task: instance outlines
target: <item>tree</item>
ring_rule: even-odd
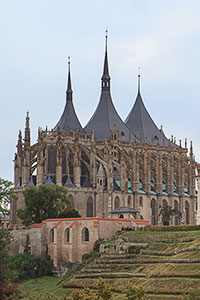
[[[72,206],[67,206],[64,212],[59,215],[59,218],[81,218],[81,216],[78,211],[71,207]]]
[[[13,183],[9,181],[5,180],[1,178],[0,179],[0,213],[2,213],[4,215],[8,215],[9,213],[9,207],[11,199],[12,198],[14,198],[13,189]]]
[[[37,187],[32,186],[27,188],[23,192],[25,204],[25,209],[18,209],[17,213],[19,218],[22,220],[23,224],[27,226],[35,223],[39,223],[48,218],[57,218],[60,214],[64,212],[67,206],[71,206],[71,202],[67,198],[67,192],[66,188],[55,185],[48,186],[46,185],[41,185]]]
[[[143,300],[147,299],[145,294],[145,290],[144,292],[143,288],[136,286],[130,282],[128,282],[126,288],[125,292],[126,296],[126,298],[124,299],[131,300]]]
[[[3,229],[0,229],[0,299],[4,300],[11,299],[9,300],[19,299],[19,292],[17,289],[17,285],[11,282],[9,278],[10,275],[10,271],[8,266],[9,254],[9,248],[11,240],[11,235],[9,231],[5,229],[1,228]]]
[[[9,256],[9,248],[11,241],[11,235],[9,231],[3,228],[1,229],[0,230],[0,281],[3,281],[7,275],[5,271],[6,271],[6,268]]]
[[[159,217],[161,214],[162,220],[163,225],[169,225],[169,224],[171,217],[171,216],[175,216],[176,215],[180,218],[181,218],[181,214],[179,210],[177,209],[172,209],[172,207],[167,204],[162,207],[159,208],[161,208],[160,210]]]
[[[108,284],[106,284],[102,278],[99,278],[97,284],[97,292],[94,292],[89,289],[90,288],[85,288],[82,290],[73,290],[70,296],[70,297],[65,298],[65,300],[109,300],[112,298],[112,294],[111,289]]]

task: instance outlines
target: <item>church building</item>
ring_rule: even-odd
[[[14,161],[14,174],[15,190],[18,200],[13,200],[11,204],[11,224],[12,228],[21,226],[21,222],[17,215],[17,208],[24,208],[24,201],[22,192],[25,188],[33,185],[38,186],[42,184],[65,186],[68,192],[68,197],[71,201],[74,208],[79,212],[82,217],[117,218],[128,218],[144,219],[154,225],[162,224],[160,213],[161,208],[167,205],[180,211],[182,216],[176,215],[170,220],[171,224],[192,224],[196,223],[195,168],[196,164],[194,158],[192,144],[188,147],[186,139],[183,147],[182,143],[177,144],[175,139],[166,137],[162,129],[158,128],[149,114],[143,102],[140,87],[140,75],[138,75],[138,91],[136,99],[130,112],[127,112],[127,118],[123,121],[116,110],[111,95],[111,78],[109,72],[107,45],[107,36],[106,39],[105,57],[101,82],[101,92],[100,99],[95,112],[84,128],[82,126],[78,118],[74,107],[70,65],[69,65],[65,107],[60,119],[52,130],[38,128],[38,139],[35,144],[31,144],[29,119],[29,115],[27,112],[24,140],[19,130],[17,149]]]

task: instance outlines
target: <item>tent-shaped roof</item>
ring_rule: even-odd
[[[70,176],[68,174],[67,177],[65,184],[63,185],[69,187],[74,187],[75,186],[71,180]]]
[[[103,75],[101,79],[102,81],[102,90],[99,103],[95,112],[92,117],[87,124],[84,129],[86,132],[90,133],[92,129],[94,130],[95,140],[101,140],[110,139],[110,132],[115,128],[119,133],[119,140],[124,141],[129,141],[129,137],[133,142],[134,138],[134,134],[128,128],[124,123],[118,114],[113,104],[110,92],[110,80],[108,64],[107,51],[107,42],[106,44],[105,59],[104,64]]]
[[[92,187],[92,184],[91,184],[89,179],[87,175],[85,179],[85,180],[82,186],[83,187],[87,187],[88,188]]]
[[[54,183],[51,178],[51,176],[48,176],[46,180],[45,185],[54,185]]]
[[[68,64],[69,65],[68,78],[68,85],[66,93],[66,102],[64,110],[62,115],[59,121],[55,127],[54,129],[60,128],[62,130],[70,130],[72,131],[77,129],[83,132],[82,126],[81,125],[76,114],[73,103],[72,98],[72,94],[73,92],[71,86],[70,66],[70,61]]]
[[[164,142],[166,146],[169,144],[169,141],[165,136],[158,128],[155,124],[148,112],[143,102],[142,97],[140,91],[140,75],[138,75],[138,92],[136,100],[133,107],[125,121],[125,123],[130,130],[134,132],[137,136],[137,137],[142,138],[142,141],[145,142],[147,137],[147,143],[149,143],[157,144],[159,140],[159,145],[163,145]]]

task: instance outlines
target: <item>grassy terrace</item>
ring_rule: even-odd
[[[127,280],[131,280],[135,284],[144,288],[148,294],[150,299],[181,299],[183,294],[190,288],[200,288],[200,231],[160,232],[131,231],[123,233],[118,237],[126,243],[134,243],[134,245],[143,243],[147,244],[146,248],[141,250],[139,254],[115,254],[117,253],[103,254],[94,262],[90,263],[73,278],[65,282],[63,286],[67,288],[87,286],[94,288],[98,277],[104,277],[107,282],[111,284],[112,288],[118,295],[118,299],[123,299],[123,291]],[[110,245],[116,241],[111,241],[106,245]]]
[[[103,254],[91,262],[88,262],[83,268],[72,275],[61,279],[49,277],[42,279],[29,281],[29,287],[26,286],[27,282],[23,282],[20,287],[25,297],[22,299],[27,299],[25,293],[40,293],[46,291],[52,291],[54,295],[63,300],[65,296],[69,294],[72,288],[79,288],[88,287],[95,289],[98,278],[103,277],[106,282],[110,284],[114,293],[113,299],[125,299],[123,292],[126,284],[129,279],[137,285],[143,287],[148,294],[149,299],[169,300],[182,299],[183,294],[191,288],[195,289],[200,287],[200,231],[158,232],[146,232],[140,231],[134,232],[133,231],[122,233],[119,237],[122,245],[124,243],[137,246],[145,242],[145,247],[137,254],[124,253],[124,254],[111,253]],[[105,243],[106,249],[111,245],[117,243],[117,241],[110,241]]]

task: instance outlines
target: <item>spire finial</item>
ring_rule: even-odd
[[[138,67],[138,93],[140,93],[140,67]]]
[[[106,32],[105,39],[105,48],[107,52],[107,44],[108,34],[108,30],[106,28],[105,34]]]
[[[70,55],[68,58],[68,82],[66,94],[66,100],[68,101],[72,101],[72,93],[71,82],[70,67]]]

